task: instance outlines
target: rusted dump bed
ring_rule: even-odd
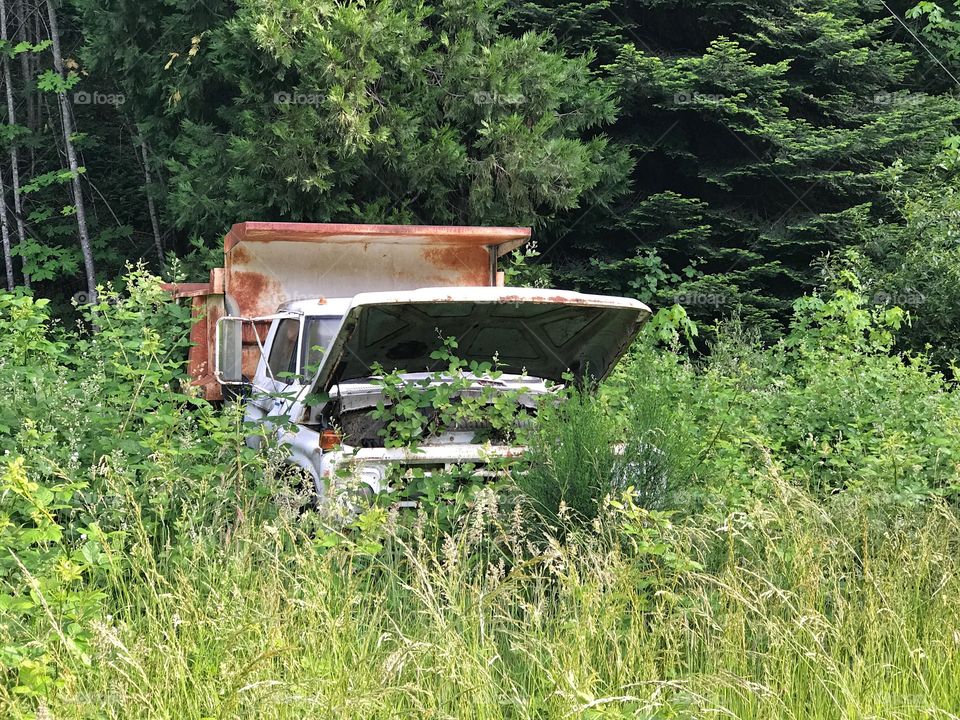
[[[195,321],[191,336],[194,345],[190,353],[189,372],[208,400],[222,399],[221,388],[213,376],[214,332],[217,320],[225,314],[252,318],[273,314],[283,302],[322,297],[352,297],[358,293],[448,286],[471,287],[496,285],[498,258],[525,243],[530,237],[530,228],[332,224],[249,222],[234,225],[224,239],[225,267],[212,270],[209,283],[172,284],[168,287],[176,298],[191,298]],[[258,357],[255,336],[245,337],[244,373],[252,377]],[[268,324],[258,325],[262,340]]]

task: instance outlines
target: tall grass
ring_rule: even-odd
[[[795,489],[779,483],[776,502],[751,508],[722,525],[651,523],[645,511],[608,505],[590,530],[570,531],[565,542],[524,536],[522,510],[505,514],[492,495],[483,496],[457,532],[439,546],[422,533],[385,526],[385,552],[373,558],[348,541],[330,551],[290,524],[241,521],[229,534],[199,539],[176,564],[148,556],[110,589],[114,616],[96,625],[96,654],[89,666],[76,662],[64,668],[70,682],[43,707],[48,717],[171,718],[512,717],[951,718],[960,711],[960,517],[940,504],[883,527],[872,527],[861,504],[825,509]],[[625,532],[633,524],[648,525],[640,536]],[[662,560],[675,556],[693,561],[684,566]]]

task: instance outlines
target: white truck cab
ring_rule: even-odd
[[[415,450],[385,447],[382,424],[373,419],[370,412],[384,401],[383,388],[376,381],[376,368],[402,372],[402,379],[411,383],[443,377],[444,363],[430,357],[449,336],[458,339],[457,355],[465,361],[488,362],[495,357],[503,374],[495,379],[475,378],[476,386],[516,394],[532,414],[540,396],[552,392],[569,376],[603,379],[625,351],[649,315],[648,307],[632,299],[580,294],[568,291],[501,287],[451,288],[359,294],[349,299],[286,302],[272,317],[247,400],[246,419],[264,424],[289,451],[289,461],[312,477],[316,496],[322,499],[337,478],[347,477],[366,494],[384,491],[390,466],[420,468],[424,473],[468,463],[480,472],[493,461],[517,456],[524,450],[491,436],[490,427],[454,426],[427,438]],[[265,318],[224,317],[218,322],[217,377],[224,384],[248,382],[236,374],[244,325],[253,325]]]

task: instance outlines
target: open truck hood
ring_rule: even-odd
[[[374,362],[389,370],[400,369],[411,373],[442,370],[446,365],[429,356],[442,345],[443,338],[454,337],[458,340],[457,356],[465,360],[489,361],[496,356],[503,372],[561,382],[565,372],[602,379],[609,373],[652,312],[645,304],[631,299],[580,294],[568,291],[502,287],[430,288],[412,291],[367,293],[356,295],[312,383],[313,392],[325,392],[337,384],[371,377]]]

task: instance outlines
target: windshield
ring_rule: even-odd
[[[313,317],[305,317],[303,332],[303,340],[301,346],[301,361],[302,375],[306,378],[310,378],[316,373],[325,353],[329,347],[343,318],[338,316],[328,317]]]

